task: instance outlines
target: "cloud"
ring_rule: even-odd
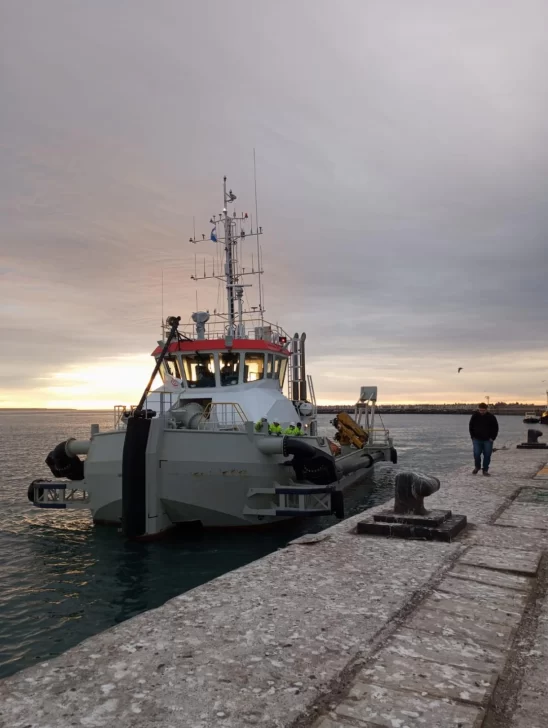
[[[132,1],[81,3],[54,0],[10,5],[3,12],[0,141],[0,332],[3,354],[0,364],[0,401],[24,404],[52,399],[42,380],[76,369],[100,372],[106,359],[127,367],[132,357],[145,372],[163,311],[188,317],[196,305],[196,287],[190,280],[198,250],[186,242],[193,231],[208,233],[208,218],[221,207],[220,180],[227,173],[240,201],[254,211],[252,149],[256,147],[268,315],[291,332],[307,330],[309,357],[319,399],[353,399],[363,381],[379,383],[382,399],[477,399],[489,385],[492,398],[541,400],[547,350],[544,338],[548,257],[546,253],[548,154],[545,142],[548,9],[543,2],[499,3],[495,8],[470,0],[456,4],[429,1],[376,3],[346,0],[340,3],[284,0],[269,6],[241,0],[229,4]],[[90,377],[81,401],[106,403],[113,394]],[[198,306],[213,308],[223,300],[213,285],[198,290]],[[465,376],[454,380],[456,366],[465,366]]]

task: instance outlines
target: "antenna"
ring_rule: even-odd
[[[162,341],[164,338],[164,269],[162,264],[161,271],[161,321]]]
[[[261,259],[260,254],[259,231],[258,205],[257,194],[256,164],[256,153],[254,147],[253,152],[254,180],[255,208],[256,214],[255,220],[256,224],[257,257],[258,267],[258,277],[259,299],[259,304],[261,315],[261,326],[264,326],[263,298],[261,272]]]

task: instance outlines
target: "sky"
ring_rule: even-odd
[[[201,0],[0,0],[0,407],[104,407],[137,401],[150,374],[162,313],[188,317],[197,308],[215,308],[217,289],[193,283],[195,247],[187,242],[193,231],[209,233],[209,216],[221,210],[223,174],[244,206],[254,210],[253,153],[256,149],[259,214],[262,227],[266,316],[292,333],[307,331],[308,371],[313,374],[317,399],[323,403],[354,402],[361,385],[377,384],[381,403],[482,401],[544,401],[547,385],[548,193],[548,6],[544,0],[460,0],[280,0],[276,2]]]

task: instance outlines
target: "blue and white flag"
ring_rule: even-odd
[[[210,238],[212,242],[217,242],[216,229],[216,227],[214,227],[211,232]]]

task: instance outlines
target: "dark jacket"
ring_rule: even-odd
[[[487,412],[483,415],[476,411],[472,416],[469,423],[469,429],[471,437],[478,440],[484,441],[496,439],[499,430],[497,418],[489,412]]]

